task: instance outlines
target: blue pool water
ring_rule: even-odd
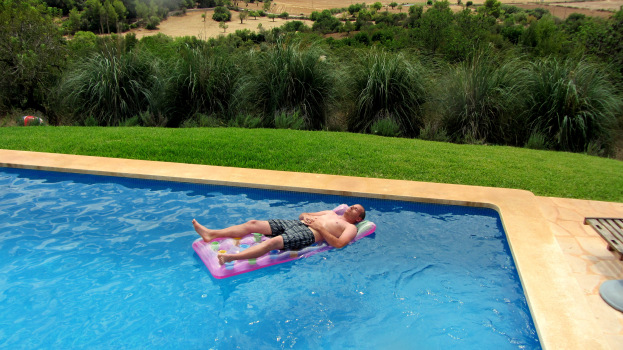
[[[0,348],[189,349],[207,348],[224,349],[322,348],[341,349],[427,349],[450,348],[534,349],[541,348],[497,212],[487,209],[189,184],[0,168]],[[325,252],[311,257],[222,280],[213,279],[190,245],[197,238],[190,221],[195,218],[208,227],[220,228],[253,219],[296,218],[299,213],[330,209],[341,203],[360,203],[368,209],[367,216],[379,226],[375,234],[342,249]]]

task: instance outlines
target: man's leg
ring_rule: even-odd
[[[195,220],[193,219],[192,223],[197,233],[202,237],[204,241],[208,242],[216,238],[227,237],[242,237],[251,233],[260,233],[264,235],[271,235],[271,229],[268,221],[252,220],[242,224],[229,227],[224,229],[216,230],[209,229],[200,224]]]
[[[218,260],[221,265],[228,262],[235,260],[239,260],[257,258],[267,253],[272,250],[284,248],[284,242],[282,236],[276,236],[271,238],[249,248],[239,253],[235,254],[218,254]]]

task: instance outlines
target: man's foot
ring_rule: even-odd
[[[205,242],[209,242],[213,239],[216,238],[211,235],[212,230],[208,229],[199,223],[194,219],[193,218],[192,223],[197,233],[202,237]]]
[[[235,260],[233,256],[229,254],[218,254],[217,257],[220,264],[221,265]]]

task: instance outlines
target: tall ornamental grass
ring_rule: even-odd
[[[617,120],[621,115],[623,108],[621,97],[616,88],[608,79],[608,74],[602,66],[583,59],[579,60],[547,58],[538,60],[531,65],[529,110],[528,115],[528,124],[532,131],[545,135],[548,143],[558,150],[577,152],[583,152],[590,148],[598,147],[607,148],[612,143]]]
[[[219,52],[204,46],[198,46],[184,45],[180,50],[178,59],[175,66],[169,90],[171,95],[171,103],[175,112],[170,119],[170,125],[177,126],[185,120],[198,114],[213,115],[226,119],[232,117],[236,110],[236,93],[242,82],[243,73],[236,63],[235,56]]]
[[[525,134],[520,117],[523,104],[526,84],[526,70],[522,68],[518,61],[512,60],[499,64],[486,54],[478,53],[471,58],[453,67],[439,85],[440,90],[438,103],[443,115],[443,124],[451,140],[457,142],[481,142],[517,144],[525,138]]]
[[[316,46],[304,48],[301,44],[277,42],[273,47],[264,52],[254,53],[250,59],[257,63],[254,72],[249,77],[246,96],[249,102],[253,103],[269,118],[265,121],[268,126],[274,126],[274,118],[282,112],[297,113],[303,118],[306,128],[316,130],[324,128],[327,120],[327,113],[334,100],[336,88],[336,81],[333,68],[328,61],[321,50]]]
[[[425,103],[427,86],[425,75],[420,64],[412,64],[403,55],[374,50],[364,55],[352,68],[350,83],[351,93],[356,105],[355,114],[350,116],[348,123],[349,130],[359,132],[371,132],[372,126],[384,119],[389,119],[399,126],[400,134],[407,136],[416,136],[422,124],[421,117],[421,106]]]
[[[163,115],[167,106],[163,103],[163,81],[158,76],[159,61],[153,57],[148,57],[139,51],[127,52],[122,52],[113,47],[107,47],[102,51],[79,61],[69,70],[60,84],[59,89],[63,101],[72,112],[76,121],[81,122],[93,117],[99,126],[116,126],[133,117],[143,112]]]

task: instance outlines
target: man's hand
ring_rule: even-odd
[[[311,223],[315,222],[315,218],[314,217],[303,214],[302,214],[300,218],[300,219],[305,225],[310,226]]]
[[[324,227],[318,222],[317,222],[315,218],[310,218],[308,217],[303,220],[304,224],[311,228],[320,232],[323,237],[324,237],[324,233],[321,231],[324,231]]]

